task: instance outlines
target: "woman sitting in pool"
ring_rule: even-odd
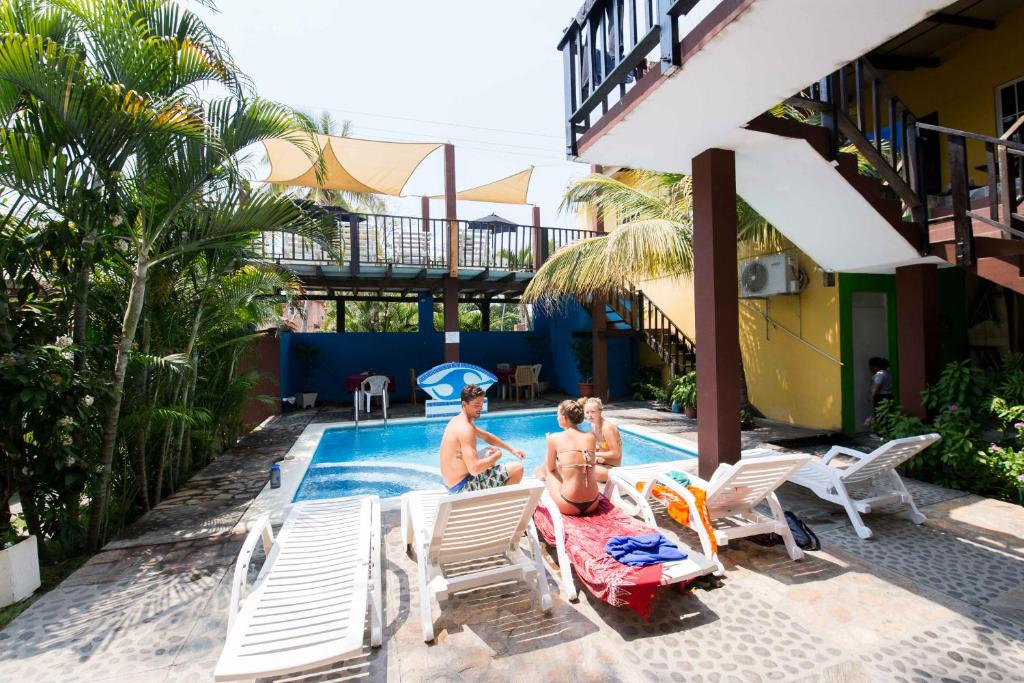
[[[596,440],[594,434],[581,431],[578,427],[583,421],[583,409],[577,401],[566,400],[559,405],[557,413],[558,424],[563,431],[547,435],[547,452],[545,465],[536,469],[536,476],[546,481],[549,494],[564,515],[584,515],[596,509],[599,502],[599,491],[595,473],[595,460]]]
[[[607,481],[609,468],[622,465],[622,440],[618,427],[610,421],[606,421],[603,417],[603,404],[600,398],[594,397],[584,400],[584,417],[590,423],[597,442],[596,461],[596,475],[598,482],[603,483]]]

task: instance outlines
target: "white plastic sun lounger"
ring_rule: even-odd
[[[243,680],[294,673],[356,656],[362,652],[368,602],[370,609],[370,642],[375,647],[382,643],[381,526],[378,496],[356,496],[338,499],[296,503],[275,541],[268,516],[262,517],[246,538],[236,564],[232,586],[227,639],[215,669],[215,680]],[[243,597],[252,555],[260,539],[267,557],[251,592]]]
[[[922,524],[927,519],[917,508],[911,495],[894,469],[942,438],[937,433],[893,440],[868,453],[834,445],[819,462],[811,461],[792,475],[788,481],[811,489],[819,498],[844,506],[859,538],[866,539],[872,537],[872,531],[862,521],[861,514],[869,513],[874,505],[901,503],[908,506],[907,515],[915,524]],[[833,466],[831,462],[836,455],[845,455],[856,459],[855,463],[843,468]]]
[[[414,547],[418,566],[422,630],[424,641],[434,640],[432,601],[447,599],[449,593],[519,579],[526,583],[535,595],[538,606],[545,612],[553,607],[532,515],[544,488],[541,482],[530,482],[488,490],[451,495],[444,491],[411,492],[402,496],[401,511],[402,534],[407,548]],[[521,550],[520,542],[525,535],[529,548],[529,556]]]
[[[721,464],[708,482],[695,476],[696,460],[687,461],[681,466],[646,466],[613,468],[608,479],[616,485],[616,495],[632,497],[638,510],[648,524],[653,524],[655,519],[650,503],[653,498],[652,489],[655,483],[668,488],[690,507],[688,526],[697,533],[705,553],[716,561],[721,571],[725,571],[711,545],[709,534],[701,521],[695,498],[689,490],[666,474],[674,469],[686,472],[694,485],[706,491],[705,500],[717,545],[724,546],[734,539],[765,533],[777,533],[782,539],[790,558],[797,561],[803,557],[803,551],[796,545],[775,492],[793,473],[809,462],[810,456],[802,454],[759,455],[755,457],[747,457],[735,464]],[[765,515],[754,508],[767,501],[771,515]],[[637,490],[641,481],[644,487]]]
[[[540,504],[550,514],[555,540],[556,556],[559,564],[560,586],[563,597],[570,601],[577,601],[578,593],[572,574],[572,565],[567,552],[563,515],[546,489],[541,497]],[[670,585],[690,580],[715,571],[717,565],[707,557],[694,551],[680,542],[679,549],[688,555],[684,560],[662,563],[661,585]],[[663,533],[656,524],[644,521],[656,532]]]

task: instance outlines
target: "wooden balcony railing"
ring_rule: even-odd
[[[557,48],[563,52],[567,155],[576,158],[578,138],[591,127],[596,110],[600,107],[602,116],[635,85],[649,68],[649,59],[665,72],[680,64],[677,20],[697,4],[698,0],[587,0],[565,30]]]
[[[322,245],[296,235],[282,232],[264,232],[259,247],[263,258],[285,264],[347,265],[352,275],[358,275],[361,266],[395,266],[445,270],[449,269],[451,224],[448,220],[377,214],[347,214],[338,221],[344,247],[341,263],[336,262]],[[455,222],[455,232],[458,236],[456,255],[459,268],[484,269],[520,272],[534,272],[556,249],[595,235],[591,230],[479,222],[460,220]]]
[[[997,229],[1006,237],[1012,239],[1024,239],[1024,215],[1020,214],[1024,182],[1024,142],[1021,138],[1021,129],[1024,125],[1024,117],[1000,138],[929,124],[917,123],[918,129],[935,133],[946,143],[950,174],[950,186],[956,263],[969,268],[976,263],[974,220]],[[968,159],[968,147],[966,143],[969,139],[983,143],[985,154],[984,170],[988,181],[978,194],[983,195],[985,206],[979,210],[978,201],[972,201],[969,174],[972,162]],[[949,220],[947,215],[932,220]]]

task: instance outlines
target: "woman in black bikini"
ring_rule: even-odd
[[[547,435],[547,453],[545,465],[537,469],[536,476],[545,480],[550,496],[564,515],[584,515],[596,509],[599,501],[599,492],[595,468],[596,438],[593,433],[580,431],[577,426],[583,421],[583,408],[576,401],[566,400],[559,405],[557,415],[559,425],[563,431]]]

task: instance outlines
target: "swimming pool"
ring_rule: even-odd
[[[394,423],[389,425],[333,428],[324,431],[294,498],[295,501],[374,493],[384,498],[398,496],[408,491],[436,488],[442,485],[438,468],[438,449],[447,420],[436,419]],[[526,453],[525,467],[528,474],[543,463],[545,452],[545,434],[559,429],[554,411],[524,413],[508,413],[484,416],[477,424]],[[624,426],[620,428],[623,439],[623,455],[625,464],[636,464],[695,457],[695,453],[644,437]],[[515,457],[506,455],[501,462],[513,462]]]

